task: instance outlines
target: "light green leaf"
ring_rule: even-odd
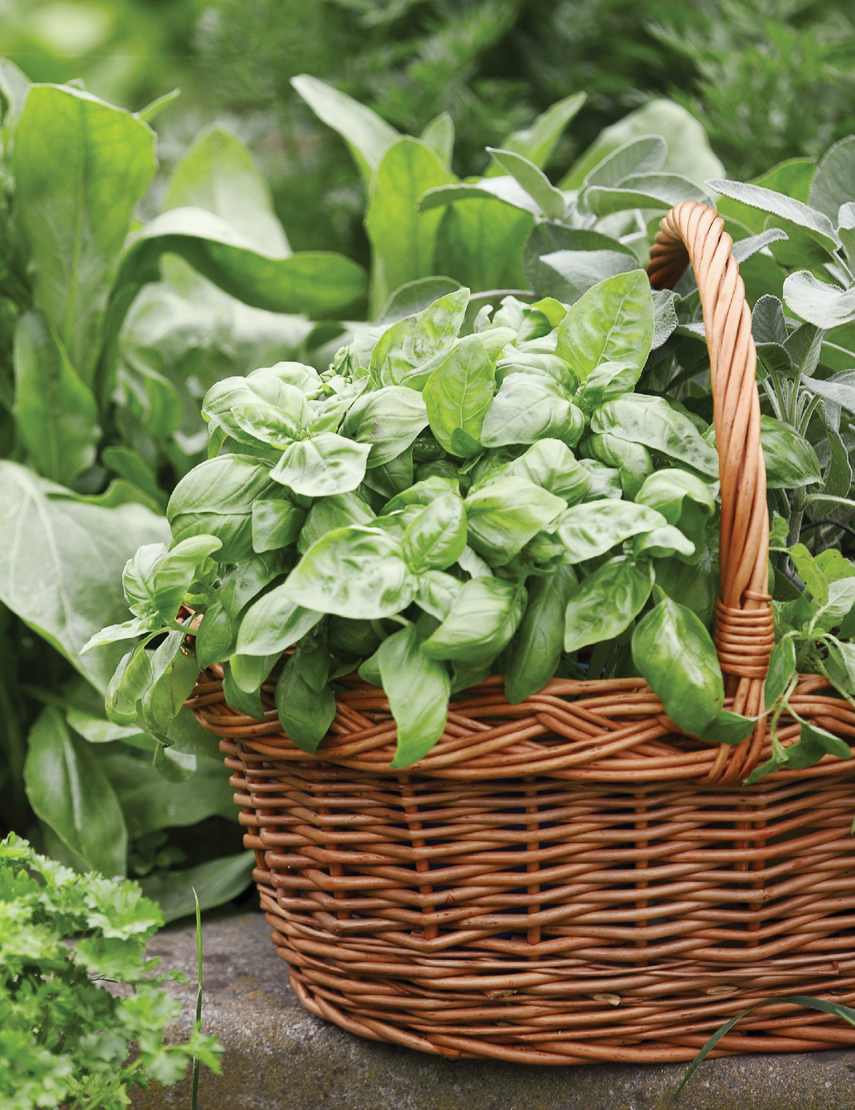
[[[820,328],[827,330],[850,323],[855,319],[855,286],[845,289],[820,280],[808,271],[803,270],[789,275],[784,282],[784,299],[789,308],[803,319]]]
[[[45,477],[70,485],[79,474],[94,463],[96,445],[101,435],[95,396],[76,373],[60,341],[56,339],[40,313],[31,311],[20,316],[15,327],[14,349],[15,393],[13,413],[17,431],[35,466]]]
[[[89,867],[111,877],[126,874],[127,830],[118,800],[93,748],[70,732],[58,710],[50,707],[44,709],[30,732],[24,774],[29,801],[40,820],[50,827],[66,846]]]
[[[562,513],[557,521],[556,534],[565,547],[569,561],[575,563],[594,558],[607,552],[618,544],[633,536],[653,531],[666,525],[667,521],[662,514],[646,506],[628,502],[609,499],[572,506]]]
[[[785,231],[791,225],[804,231],[809,238],[821,246],[831,256],[841,244],[833,224],[825,214],[799,201],[759,185],[719,179],[709,180],[708,185],[717,192],[732,199],[769,214],[777,220],[783,220]]]
[[[309,439],[292,443],[284,452],[281,458],[271,472],[271,477],[297,494],[309,497],[332,496],[356,490],[364,478],[368,457],[372,449],[371,443],[358,443],[332,432],[326,432]]]
[[[402,386],[391,386],[363,394],[350,409],[340,428],[341,435],[371,446],[366,465],[370,468],[384,465],[405,451],[428,423],[428,417],[423,397],[416,390]]]
[[[421,639],[414,625],[410,624],[385,639],[377,651],[376,658],[384,691],[397,727],[397,747],[391,766],[397,768],[408,767],[425,756],[439,739],[445,729],[451,685],[449,673],[443,663],[424,654],[420,649]]]
[[[629,175],[656,173],[662,169],[668,155],[668,145],[662,135],[646,134],[630,140],[612,151],[586,175],[584,186],[616,187]]]
[[[585,191],[584,198],[586,204],[597,217],[601,218],[613,213],[635,208],[666,211],[674,205],[690,199],[710,205],[711,199],[707,192],[682,175],[662,172],[631,174],[622,180],[618,186],[591,186]]]
[[[507,375],[490,404],[483,421],[481,441],[486,448],[514,444],[532,444],[543,438],[559,438],[572,428],[573,407],[568,394],[551,380],[519,373]]]
[[[432,659],[472,662],[491,662],[510,641],[520,622],[527,602],[526,592],[521,583],[515,583],[495,578],[474,578],[464,584],[453,605],[449,616],[420,647],[425,655]]]
[[[291,84],[322,121],[341,135],[349,148],[367,189],[387,149],[399,139],[399,133],[372,110],[331,86],[310,75],[299,75],[291,79]]]
[[[761,442],[767,471],[767,488],[772,489],[792,489],[822,482],[821,470],[815,450],[808,440],[791,427],[778,421],[773,417],[763,415],[761,419]]]
[[[564,216],[565,200],[563,193],[551,184],[543,171],[522,155],[509,150],[487,147],[487,150],[496,160],[518,183],[536,203],[541,211],[549,218],[560,220]]]
[[[280,652],[296,643],[320,621],[322,614],[302,607],[290,599],[285,592],[286,586],[282,584],[265,593],[248,607],[240,623],[237,640],[236,651],[242,655],[267,656]]]
[[[521,155],[541,169],[545,167],[562,132],[583,106],[587,97],[587,93],[579,92],[557,101],[537,117],[530,128],[514,132],[507,136],[502,144],[503,148]]]
[[[243,892],[252,881],[252,874],[256,861],[253,851],[246,851],[233,856],[222,857],[185,870],[156,872],[140,881],[144,896],[160,904],[165,923],[193,914],[195,907],[194,890],[198,896],[200,909],[210,909],[228,902]]]
[[[431,375],[424,388],[423,393],[432,432],[445,449],[451,453],[466,456],[476,454],[480,448],[480,435],[485,415],[495,393],[495,366],[480,336],[475,333],[459,341],[445,360]],[[466,441],[451,439],[457,431],[465,433]]]
[[[103,337],[104,318],[110,289],[118,269],[119,257],[138,201],[142,198],[155,170],[153,131],[139,119],[82,91],[66,86],[32,85],[16,129],[14,146],[15,218],[29,255],[36,303],[54,328],[82,382],[91,388]]]
[[[840,206],[853,201],[853,181],[855,181],[855,136],[850,135],[831,146],[819,162],[811,182],[809,200],[810,205],[826,215],[835,227],[837,226]]]
[[[621,363],[628,366],[643,367],[652,345],[654,326],[653,298],[645,271],[635,270],[608,278],[587,291],[571,308],[559,327],[556,353],[568,363],[582,381],[602,362]]]
[[[594,643],[607,641],[624,632],[646,603],[653,586],[654,574],[651,564],[647,560],[637,563],[621,556],[606,563],[584,579],[576,590],[571,593],[563,614],[564,626],[564,649],[569,652]]]
[[[371,377],[376,384],[385,386],[406,385],[415,390],[422,389],[429,376],[445,359],[454,345],[463,322],[469,299],[469,289],[462,288],[440,297],[420,312],[402,318],[380,336],[372,353],[370,361]]]
[[[714,449],[702,438],[693,422],[683,414],[670,407],[664,398],[632,394],[628,394],[603,404],[591,417],[591,430],[598,434],[607,433],[628,441],[642,444],[652,451],[684,463],[712,479],[717,479],[719,471],[718,457]]]
[[[420,139],[436,153],[446,167],[450,167],[453,153],[455,130],[453,120],[449,113],[444,111],[428,123],[421,134]]]
[[[375,174],[365,222],[373,250],[371,302],[373,314],[377,314],[392,292],[404,283],[433,274],[437,232],[443,214],[438,211],[419,211],[416,206],[421,196],[430,188],[451,182],[454,177],[431,148],[417,139],[404,137],[395,141],[382,157]]]
[[[431,569],[445,570],[459,559],[466,545],[467,534],[466,515],[464,504],[460,497],[451,492],[438,497],[425,507],[406,529],[402,542],[404,552],[412,570],[419,574]]]
[[[505,565],[540,531],[553,521],[566,508],[566,502],[543,488],[519,477],[502,477],[479,490],[470,493],[465,502],[468,524],[468,543],[493,566]]]

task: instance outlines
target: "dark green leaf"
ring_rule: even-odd
[[[200,909],[209,909],[228,902],[243,892],[252,881],[252,872],[255,865],[255,856],[253,852],[247,851],[234,856],[222,857],[185,870],[157,872],[139,881],[145,896],[155,901],[160,905],[165,923],[190,915],[195,908],[194,891],[198,897]]]
[[[792,489],[823,481],[817,454],[809,441],[788,425],[782,423],[773,417],[763,415],[761,419],[761,442],[766,465],[767,485],[769,489]]]
[[[796,657],[794,643],[792,637],[786,637],[775,646],[770,659],[768,673],[764,689],[764,707],[768,710],[772,708],[784,694],[796,672]]]
[[[520,622],[526,605],[527,595],[522,583],[515,583],[495,578],[474,578],[464,584],[453,605],[449,616],[422,645],[421,649],[428,658],[467,662],[491,661],[510,641]]]
[[[505,677],[505,693],[509,702],[517,704],[542,688],[554,676],[564,643],[565,620],[564,615],[568,600],[578,581],[574,570],[570,565],[557,567],[549,576],[534,577],[530,580],[528,590],[529,599],[525,613],[511,647],[511,662]]]
[[[386,638],[377,650],[376,659],[384,691],[397,726],[397,748],[391,767],[409,767],[428,753],[445,730],[451,679],[444,663],[429,657],[420,650],[421,639],[415,626],[409,624],[397,632]]]
[[[241,620],[237,637],[237,651],[243,655],[269,656],[282,651],[296,643],[318,623],[322,614],[302,607],[288,597],[286,593],[287,584],[283,583],[264,594],[248,607]]]
[[[196,633],[195,651],[199,667],[204,670],[212,664],[228,659],[235,649],[237,629],[232,619],[218,597],[207,609]]]
[[[303,751],[314,752],[327,732],[336,712],[335,696],[327,683],[320,691],[313,689],[300,672],[296,653],[289,657],[277,682],[275,697],[280,722],[289,739]]]

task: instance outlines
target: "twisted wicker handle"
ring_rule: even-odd
[[[760,438],[760,409],[756,379],[756,352],[751,329],[751,317],[737,263],[731,253],[733,242],[716,211],[693,200],[674,206],[663,219],[652,249],[648,272],[653,288],[672,288],[691,262],[699,291],[709,355],[721,492],[720,555],[721,595],[716,604],[716,646],[729,695],[734,697],[733,710],[753,717],[762,710],[763,687],[774,642],[774,626],[768,584],[769,521],[766,500],[766,473]],[[751,770],[759,756],[764,730],[762,719],[753,736],[734,749],[723,745],[717,770],[723,781],[735,780]]]

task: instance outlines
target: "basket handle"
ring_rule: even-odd
[[[695,201],[687,201],[673,207],[662,220],[651,251],[648,273],[654,289],[672,288],[691,262],[699,291],[709,356],[721,493],[720,552],[721,595],[716,602],[716,646],[728,693],[734,697],[733,710],[751,716],[761,713],[764,682],[774,641],[774,627],[768,581],[769,522],[766,498],[766,473],[760,438],[760,408],[756,377],[756,356],[751,317],[737,263],[731,253],[733,242],[716,210]],[[764,730],[762,721],[752,738],[719,754],[721,766],[714,777],[721,776],[732,753],[724,779],[735,779],[750,771],[759,757]]]

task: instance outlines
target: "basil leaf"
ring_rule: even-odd
[[[218,595],[226,611],[233,620],[237,619],[244,607],[268,585],[287,570],[289,565],[281,551],[272,551],[260,555],[256,555],[238,564],[225,577]]]
[[[368,444],[356,443],[335,433],[327,432],[303,441],[292,443],[284,452],[281,458],[271,472],[271,477],[298,494],[309,497],[331,496],[352,491],[361,483],[365,474],[367,459],[372,447]]]
[[[319,691],[313,688],[301,672],[298,649],[286,662],[276,685],[275,700],[280,722],[288,738],[301,750],[313,753],[326,735],[336,712],[335,694],[326,682]]]
[[[665,598],[639,622],[632,637],[632,656],[636,667],[663,704],[665,711],[678,728],[690,734],[699,735],[710,725],[723,708],[724,700],[723,678],[712,640],[705,626],[691,610]]]
[[[237,442],[251,446],[260,442],[284,449],[295,440],[300,439],[312,420],[312,413],[305,395],[300,389],[281,380],[267,376],[255,377],[228,377],[210,388],[203,401],[202,415],[214,427],[219,428]]]
[[[270,656],[282,651],[296,643],[320,621],[322,613],[301,607],[286,594],[286,582],[266,592],[248,607],[242,617],[237,634],[236,652],[246,656]],[[202,627],[207,619],[206,615]]]
[[[366,503],[364,499],[354,492],[321,498],[314,502],[307,516],[298,540],[297,548],[301,554],[329,532],[352,524],[363,525],[370,524],[374,518],[374,514]]]
[[[431,659],[445,659],[470,663],[494,659],[510,641],[522,617],[527,598],[523,585],[495,578],[474,578],[464,584],[457,597],[447,618],[421,646],[421,650]]]
[[[382,684],[397,726],[397,747],[391,766],[397,768],[408,767],[426,755],[441,736],[446,724],[451,681],[445,664],[424,654],[420,649],[421,640],[415,625],[409,625],[385,639],[377,651],[376,658]]]
[[[620,474],[621,487],[626,498],[634,501],[645,480],[653,472],[653,464],[648,451],[643,445],[623,440],[611,434],[591,434],[581,445],[582,451],[609,466],[617,467]]]
[[[556,354],[568,363],[583,382],[597,366],[605,362],[617,363],[642,368],[651,349],[654,327],[653,299],[649,281],[643,270],[632,270],[606,279],[587,291],[570,309],[559,327]]]
[[[169,726],[191,694],[199,673],[199,666],[195,656],[181,650],[185,633],[176,631],[169,634],[152,655],[150,662],[150,678],[148,686],[141,699],[141,717],[146,730],[167,745],[171,743]]]
[[[654,576],[650,562],[637,563],[622,556],[608,562],[588,576],[570,596],[564,612],[564,650],[570,652],[593,643],[611,640],[625,630],[645,605],[653,586]]]
[[[425,384],[423,393],[432,433],[449,453],[465,456],[476,454],[480,448],[480,438],[483,422],[495,391],[495,377],[494,364],[480,336],[473,334],[460,341],[441,365],[431,375]],[[465,432],[465,438],[452,439],[455,432]]]
[[[566,502],[538,486],[521,478],[509,477],[499,479],[480,490],[470,493],[465,502],[468,525],[468,543],[493,566],[500,566],[509,562],[536,534],[553,521],[565,507]]]
[[[418,587],[416,602],[425,612],[441,622],[447,618],[463,586],[462,582],[457,578],[437,570],[430,570],[419,576]]]
[[[572,403],[568,394],[548,378],[528,377],[520,372],[507,376],[490,404],[483,421],[481,440],[484,446],[491,447],[521,443],[530,444],[547,437],[559,438],[571,422]]]
[[[231,617],[224,607],[221,600],[217,598],[206,610],[200,626],[196,633],[195,651],[198,665],[203,671],[212,664],[228,659],[234,651],[237,629]]]
[[[794,643],[792,637],[785,637],[775,647],[770,658],[768,672],[764,688],[764,707],[767,711],[772,708],[784,694],[796,672],[796,656]]]
[[[218,552],[221,546],[220,540],[213,536],[197,535],[178,542],[154,567],[152,578],[152,601],[157,613],[166,623],[173,620],[196,574],[199,565],[208,557]]]
[[[726,710],[721,710],[703,730],[699,738],[709,743],[718,744],[722,743],[734,745],[740,743],[751,735],[756,725],[756,719],[749,718]]]
[[[630,502],[608,500],[569,507],[557,520],[556,533],[566,550],[568,561],[575,563],[594,558],[605,553],[618,544],[635,535],[663,527],[667,522],[661,514],[650,508]]]
[[[403,550],[412,570],[418,574],[432,568],[442,570],[456,562],[466,546],[467,534],[467,522],[464,504],[459,496],[449,493],[437,498],[424,508],[407,528],[403,537]]]
[[[354,618],[375,619],[394,615],[404,609],[414,598],[418,584],[408,567],[399,543],[379,529],[351,526],[330,532],[309,549],[287,579],[284,589],[285,595],[306,608]]]
[[[569,503],[582,500],[590,490],[591,480],[588,470],[575,458],[567,445],[558,439],[546,438],[535,443],[522,455],[507,466],[504,472],[508,477],[518,477],[530,481]]]
[[[252,507],[256,500],[284,497],[284,491],[272,477],[269,463],[245,455],[227,454],[204,461],[192,469],[177,485],[167,507],[167,516],[175,543],[200,534],[215,536],[223,545],[216,554],[219,562],[227,564],[236,563],[252,555]]]
[[[629,394],[606,403],[593,413],[591,419],[591,431],[598,434],[609,433],[621,439],[642,444],[650,450],[684,463],[708,477],[717,479],[719,471],[718,458],[714,449],[706,443],[689,417],[675,410],[662,398],[633,394]]]
[[[350,409],[340,428],[340,434],[361,443],[371,445],[366,465],[371,468],[386,464],[406,450],[428,422],[426,407],[422,395],[412,389],[401,386],[392,386],[363,394]]]
[[[306,516],[305,511],[285,500],[257,500],[252,507],[251,521],[253,550],[259,554],[287,547],[296,542],[300,535]]]
[[[511,647],[512,655],[505,679],[505,693],[509,702],[517,704],[542,688],[553,677],[563,648],[565,624],[564,614],[569,597],[579,582],[574,569],[568,565],[559,567],[548,576],[533,577],[528,588],[528,605]]]
[[[404,385],[417,390],[423,388],[430,375],[445,359],[453,347],[463,322],[469,298],[469,289],[461,288],[440,298],[421,312],[404,318],[385,331],[379,339],[371,355],[370,366],[372,381],[383,386]]]

